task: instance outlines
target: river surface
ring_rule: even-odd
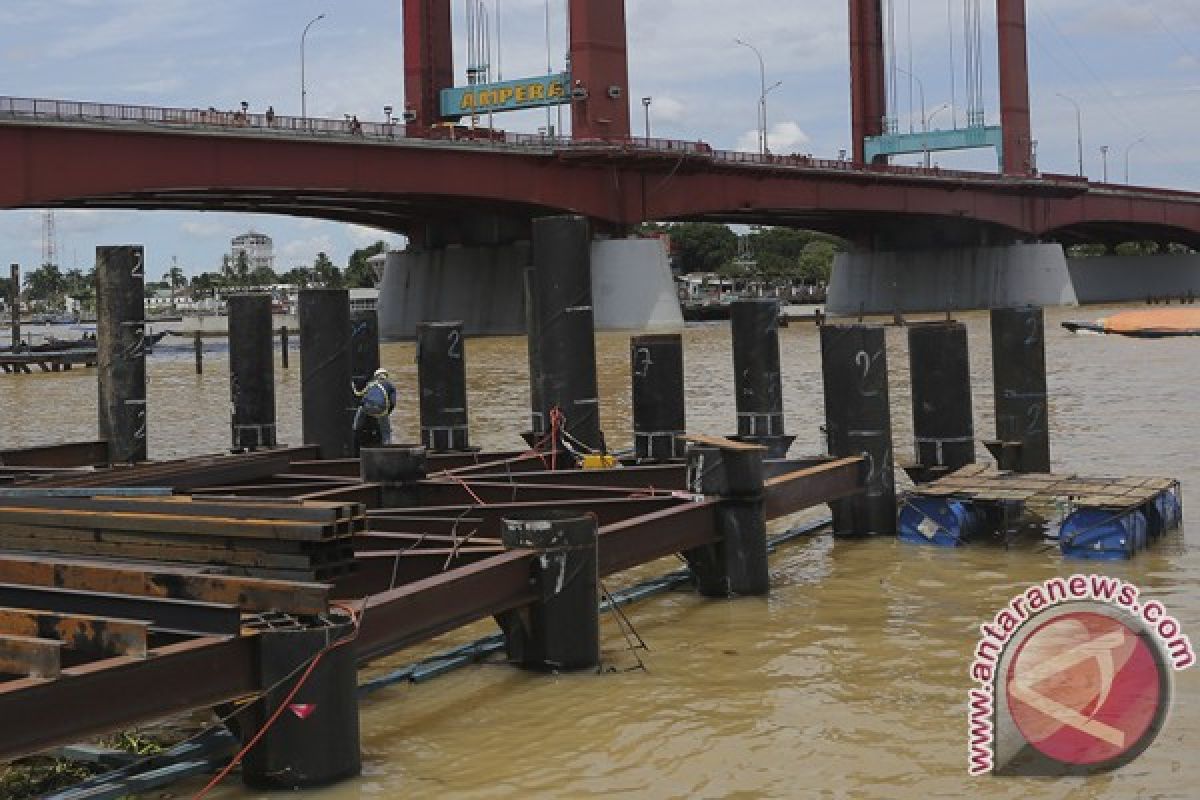
[[[1027,585],[1080,569],[1050,549],[971,547],[951,552],[920,549],[885,539],[848,543],[821,536],[784,548],[772,558],[771,598],[717,602],[682,591],[631,606],[627,614],[649,650],[633,652],[611,618],[602,627],[605,674],[537,676],[498,663],[469,668],[423,685],[392,688],[372,696],[362,707],[364,773],[360,779],[302,796],[332,800],[367,797],[928,798],[1200,798],[1200,672],[1177,674],[1173,714],[1158,741],[1135,763],[1108,776],[1047,780],[966,777],[965,697],[978,627]],[[1099,310],[1060,309],[1047,314],[1054,469],[1089,475],[1163,475],[1182,479],[1186,495],[1200,483],[1200,417],[1197,339],[1150,341],[1068,334],[1059,321],[1101,315]],[[228,444],[227,353],[210,339],[202,377],[194,373],[190,345],[162,347],[149,363],[150,454],[162,458],[217,451]],[[95,437],[96,386],[92,370],[62,374],[0,377],[0,449]],[[516,433],[527,424],[526,346],[522,338],[471,340],[467,346],[473,443],[490,448],[520,448]],[[1135,582],[1175,614],[1196,641],[1200,634],[1200,507],[1185,508],[1186,527],[1132,562],[1106,566],[1104,572]],[[691,327],[685,332],[689,430],[720,434],[735,428],[728,326]],[[818,335],[811,325],[797,323],[781,332],[788,430],[800,435],[792,454],[820,454],[823,412]],[[610,444],[629,441],[628,336],[602,334],[597,338],[603,417]],[[988,316],[969,313],[978,438],[993,435]],[[895,328],[888,333],[894,427],[898,453],[912,450],[905,336]],[[417,437],[412,344],[388,344],[382,356],[404,394],[397,427],[410,441]],[[292,370],[277,370],[281,440],[299,442],[299,355],[292,353]],[[371,667],[372,674],[495,629],[482,624]],[[610,589],[679,566],[669,560],[608,581]],[[249,797],[233,777],[220,796]]]

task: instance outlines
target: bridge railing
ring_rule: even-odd
[[[214,107],[191,109],[44,99],[0,97],[0,115],[39,118],[66,121],[151,124],[179,128],[252,130],[266,132],[350,136],[390,140],[405,137],[405,127],[401,121],[381,122],[362,122],[350,117],[341,120],[322,118],[288,116],[271,113],[253,113],[243,110],[219,110]]]

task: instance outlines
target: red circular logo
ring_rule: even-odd
[[[1005,676],[1007,701],[1014,724],[1029,744],[1049,758],[1068,765],[1099,766],[1132,757],[1144,750],[1158,733],[1168,701],[1163,661],[1142,635],[1120,620],[1097,612],[1079,611],[1060,615],[1040,625],[1021,644]]]

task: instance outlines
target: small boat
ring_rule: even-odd
[[[1200,336],[1200,307],[1187,309],[1163,309],[1121,312],[1092,322],[1080,321],[1068,321],[1061,323],[1064,328],[1072,332],[1088,332],[1120,335],[1143,338],[1160,338],[1182,336]]]

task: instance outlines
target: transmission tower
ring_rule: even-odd
[[[58,266],[56,225],[55,214],[53,210],[45,210],[43,218],[43,244],[42,249],[43,253],[42,264]]]

